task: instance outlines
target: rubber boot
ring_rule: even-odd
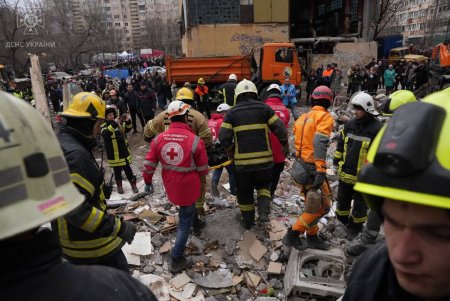
[[[298,231],[294,230],[291,228],[289,228],[288,231],[284,237],[283,236],[282,242],[284,245],[295,248],[296,250],[301,251],[305,250],[308,246],[308,245],[305,240],[304,237],[300,238],[301,233]]]
[[[119,180],[116,179],[117,190],[119,194],[124,194],[124,191],[122,185],[122,181],[121,179]]]
[[[345,248],[345,252],[350,256],[351,256],[355,257],[360,255],[365,251],[366,251],[368,247],[375,244],[377,240],[378,236],[378,233],[374,231],[365,230],[357,237]]]
[[[192,259],[183,257],[176,259],[171,257],[170,263],[169,266],[169,271],[174,274],[174,273],[178,273],[188,268],[192,267],[193,263]]]
[[[199,216],[196,212],[194,215],[192,226],[193,232],[191,233],[195,236],[200,236],[201,232],[201,229],[205,227],[206,225],[206,223],[204,219],[200,217]]]
[[[308,247],[314,249],[324,250],[328,250],[330,247],[331,246],[329,242],[324,241],[319,238],[317,234],[315,235],[307,235],[307,239]]]
[[[135,193],[135,194],[139,192],[139,191],[136,185],[136,179],[134,176],[133,178],[129,180],[133,193]]]
[[[254,226],[255,220],[255,212],[254,210],[252,211],[241,211],[241,216],[240,220],[241,224],[244,228],[244,229],[249,230]]]
[[[215,183],[211,182],[211,187],[212,195],[215,197],[219,197],[220,195],[218,188],[218,183]]]
[[[259,222],[262,223],[266,223],[270,221],[269,217],[270,209],[270,200],[268,199],[263,199],[258,201],[258,206]]]

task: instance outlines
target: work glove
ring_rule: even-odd
[[[315,177],[313,184],[313,188],[315,189],[319,189],[322,185],[326,178],[326,173],[322,172],[318,172]]]
[[[148,184],[145,184],[145,192],[152,193],[154,192],[154,188],[152,183]]]
[[[118,236],[119,237],[121,238],[129,244],[131,244],[133,240],[137,230],[134,224],[130,222],[124,221],[122,221],[121,228],[119,231]]]
[[[289,157],[290,153],[289,144],[284,144],[286,145],[282,145],[282,150],[283,154],[286,158]]]

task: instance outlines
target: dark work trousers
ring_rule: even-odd
[[[113,254],[113,255],[109,256],[105,259],[99,259],[98,261],[80,262],[81,263],[72,262],[73,264],[92,265],[99,265],[111,267],[125,272],[130,275],[130,272],[127,260],[122,250],[120,250]]]
[[[242,217],[243,223],[245,228],[250,228],[254,223],[255,218],[254,195],[255,188],[257,192],[258,210],[259,214],[264,213],[270,213],[270,204],[271,198],[270,191],[272,179],[272,168],[268,168],[263,170],[244,172],[240,172],[236,171],[237,193],[237,197]]]
[[[281,163],[274,163],[274,165],[272,169],[272,175],[271,194],[272,199],[273,197],[279,182],[280,176],[284,169],[284,162],[279,162]]]
[[[339,181],[336,215],[338,220],[340,221],[349,228],[360,231],[364,223],[367,219],[367,206],[362,196],[359,192],[354,191],[354,185]],[[353,207],[351,210],[351,202],[353,198]]]
[[[154,118],[155,114],[155,113],[153,110],[152,112],[148,112],[144,113],[144,119],[145,123],[146,123]]]
[[[379,232],[381,226],[381,222],[377,212],[373,210],[369,210],[366,226],[366,229],[369,231]]]
[[[209,106],[209,102],[206,100],[202,101],[197,101],[198,111],[203,114],[205,112],[206,112],[207,118],[210,119],[211,119],[211,115]]]
[[[138,118],[143,129],[145,125],[144,117],[141,111],[138,111],[130,109],[130,116],[132,120],[132,126],[134,131],[136,131],[137,127],[137,123],[136,119]]]
[[[134,177],[133,172],[129,163],[127,163],[127,164],[123,166],[119,166],[113,167],[115,180],[122,180],[122,175],[121,171],[124,170],[128,180],[130,180],[134,179]]]

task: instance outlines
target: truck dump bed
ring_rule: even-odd
[[[252,56],[248,56],[209,57],[198,57],[174,59],[170,57],[166,58],[166,67],[167,77],[170,82],[174,80],[178,83],[182,83],[187,82],[196,83],[199,78],[203,78],[207,83],[223,83],[227,81],[230,74],[235,73],[239,81],[245,78],[250,80],[252,75],[251,66]]]

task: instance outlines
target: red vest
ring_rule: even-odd
[[[213,141],[217,139],[218,139],[219,133],[220,128],[222,123],[224,119],[222,115],[220,114],[212,114],[210,120],[208,120],[208,126],[210,130],[212,137]]]
[[[270,97],[264,102],[268,105],[274,110],[278,117],[282,120],[287,128],[289,123],[290,117],[290,113],[288,109],[283,105],[281,97]],[[285,161],[286,157],[283,155],[282,146],[275,134],[271,132],[269,136],[270,141],[273,154],[273,161],[276,163],[280,163]]]

